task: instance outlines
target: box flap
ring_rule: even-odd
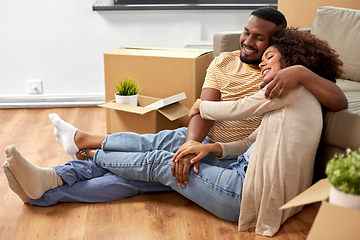
[[[175,103],[157,110],[158,111],[164,116],[167,118],[171,121],[173,121],[185,116],[188,115],[189,111],[189,109],[183,105],[179,103]]]
[[[328,178],[326,178],[319,181],[287,203],[280,208],[280,209],[284,209],[308,204],[325,200],[329,197],[330,183],[327,179]]]
[[[180,101],[186,99],[186,95],[183,91],[183,93],[177,94],[160,100],[149,105],[145,106],[145,108],[158,109],[162,108],[163,107]]]
[[[125,49],[129,49],[146,50],[151,50],[162,51],[185,52],[194,53],[202,55],[202,54],[211,52],[213,51],[212,49],[196,48],[180,48],[162,47],[155,47],[137,46],[126,46]]]
[[[108,108],[112,109],[119,110],[127,112],[140,114],[143,115],[149,112],[154,111],[153,109],[136,106],[131,106],[131,105],[116,103],[115,101],[111,101],[106,103],[98,105],[100,107]]]
[[[212,52],[212,50],[201,49],[181,48],[170,48],[150,47],[126,46],[128,47],[122,47],[118,49],[116,49],[106,53],[104,54],[122,54],[126,55],[143,56],[153,56],[163,57],[186,58],[196,58],[206,54]]]
[[[138,95],[138,106],[143,107],[153,103],[161,99],[161,98],[152,97],[143,95]]]
[[[163,99],[139,95],[138,102],[140,106],[133,106],[125,104],[116,103],[115,100],[102,104],[97,106],[126,112],[139,114],[143,115],[152,111],[157,111],[171,121],[173,121],[185,116],[189,114],[189,109],[183,105],[177,102],[181,100],[186,99],[186,93],[180,93],[167,98]],[[155,109],[147,107],[149,106],[154,106]],[[159,107],[159,109],[155,108]]]
[[[326,201],[324,201],[321,205],[313,224],[308,235],[307,240],[337,240],[341,239],[352,240],[360,240],[360,230],[359,226],[360,218],[360,211],[349,208],[346,208],[331,204]]]

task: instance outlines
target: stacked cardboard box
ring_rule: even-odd
[[[114,84],[125,77],[131,77],[138,82],[141,89],[139,94],[145,97],[152,97],[158,99],[162,99],[184,92],[187,98],[179,102],[188,108],[190,108],[196,99],[200,97],[201,90],[206,74],[206,70],[213,58],[212,51],[201,49],[173,48],[135,47],[123,47],[104,54],[105,80],[105,98],[108,103],[114,99]],[[129,129],[119,128],[118,121],[125,121],[122,113],[114,108],[107,110],[107,132],[112,133],[115,131],[124,131]],[[181,126],[186,126],[189,120],[186,116],[179,119],[178,125],[172,123],[172,129]],[[140,130],[134,129],[134,131],[140,133]],[[152,129],[161,129],[161,127],[156,127]],[[145,121],[141,124],[150,124]],[[160,112],[154,111],[153,115]],[[153,123],[158,125],[160,123]]]

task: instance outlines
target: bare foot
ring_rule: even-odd
[[[88,158],[92,159],[93,158],[96,151],[96,149],[87,149],[85,150],[86,154],[86,157],[81,154],[80,151],[77,153],[76,154],[77,159],[80,160],[84,160]]]

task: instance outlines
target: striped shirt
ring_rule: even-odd
[[[253,94],[259,91],[259,87],[262,81],[260,70],[251,68],[240,60],[240,51],[239,51],[221,53],[218,57],[214,59],[207,70],[207,74],[202,88],[214,88],[220,91],[220,101],[232,101],[240,99]],[[206,138],[214,142],[230,142],[240,140],[245,138],[253,132],[260,124],[261,120],[261,116],[257,116],[236,121],[216,121],[215,120]]]

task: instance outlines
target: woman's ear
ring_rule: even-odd
[[[279,61],[280,61],[280,65],[281,69],[288,67],[289,67],[289,64],[285,62],[283,56],[282,56]]]

